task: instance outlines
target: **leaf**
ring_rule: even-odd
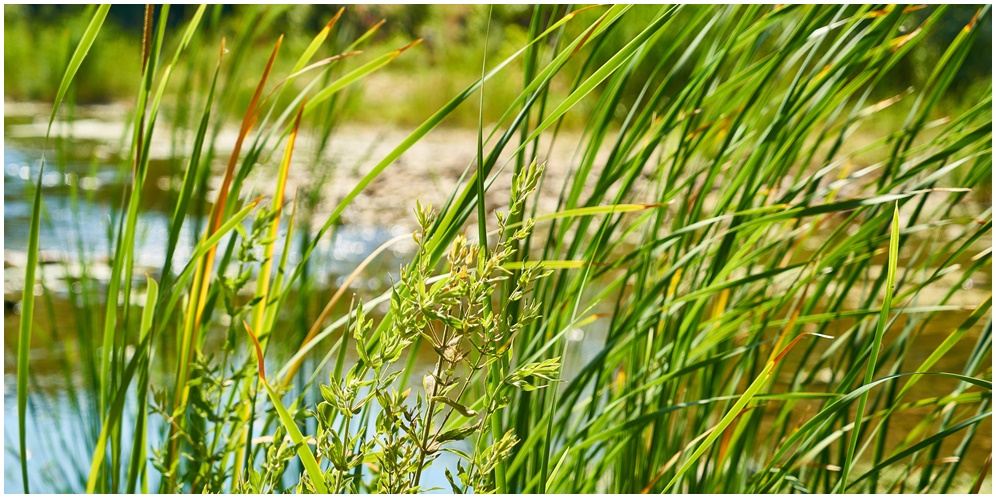
[[[447,480],[450,485],[453,494],[463,494],[461,490],[456,483],[454,478],[449,468],[444,469],[445,476]]]
[[[810,334],[801,334],[791,342],[774,358],[768,362],[761,374],[753,381],[721,420],[678,470],[663,492],[670,490],[675,484],[722,434],[726,429],[740,414],[768,381],[779,362],[802,338]]]
[[[102,4],[98,8],[84,32],[64,73],[54,101],[53,109],[50,117],[46,133],[46,143],[50,134],[52,125],[55,119],[57,112],[76,73],[90,49],[96,37],[99,32],[109,10],[110,4]]]
[[[434,401],[441,402],[448,405],[454,409],[462,415],[466,417],[474,417],[478,415],[478,412],[475,411],[466,406],[459,403],[445,396],[434,396],[429,399]]]
[[[26,440],[26,410],[27,406],[30,351],[34,309],[35,275],[38,263],[39,240],[42,192],[42,179],[44,175],[45,160],[43,154],[40,164],[38,178],[36,182],[30,221],[24,282],[21,303],[21,316],[18,336],[17,387],[19,455],[24,492],[30,493],[29,485]],[[110,5],[102,3],[97,9],[74,52],[61,80],[47,127],[44,150],[47,145],[58,110],[78,69],[89,51],[106,17]]]
[[[463,440],[476,431],[480,426],[480,422],[474,423],[476,424],[451,429],[442,433],[432,440],[433,442],[439,445],[449,442]]]
[[[262,353],[255,335],[247,322],[243,321],[247,333],[253,341],[256,349],[259,375],[259,381],[264,387],[278,414],[281,423],[295,445],[297,453],[308,475],[311,479],[311,483],[319,494],[328,494],[329,492],[319,465],[293,418],[283,404],[279,396],[266,381],[264,373]]]
[[[885,296],[872,345],[871,354],[867,362],[864,381],[865,384],[870,384],[873,379],[887,324],[889,323],[889,318],[895,286],[895,279],[898,256],[899,232],[898,200],[895,205],[892,219],[886,282],[885,287]],[[841,476],[838,485],[839,489],[845,489],[848,484],[847,479],[852,466],[861,433],[860,429],[869,394],[865,393],[859,399],[853,429],[850,433],[849,444],[841,472]]]

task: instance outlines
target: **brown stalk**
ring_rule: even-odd
[[[975,482],[971,491],[972,494],[979,494],[987,472],[991,469],[992,465],[992,452],[991,452],[982,468],[982,470],[979,475]]]
[[[147,4],[145,7],[145,11],[143,33],[143,45],[142,68],[142,72],[144,75],[150,55],[151,43],[151,34],[154,11],[154,4]]]
[[[152,28],[154,11],[154,5],[148,3],[145,8],[145,12],[142,45],[142,67],[143,85],[146,80],[146,74],[148,63],[150,57]],[[142,151],[144,140],[145,115],[146,109],[143,105],[139,119],[135,149],[135,162],[133,168],[133,174],[138,182],[137,177],[142,157]]]
[[[257,118],[257,105],[283,39],[282,34],[277,42],[264,70],[260,81],[244,116],[239,135],[227,166],[225,176],[219,194],[218,199],[213,208],[211,224],[205,238],[209,237],[215,233],[222,223],[229,190],[243,142],[251,130]],[[201,319],[207,296],[207,287],[210,281],[209,274],[213,265],[217,247],[216,243],[208,251],[205,258],[203,268],[203,276],[198,297],[198,304],[193,325],[191,352],[196,341],[198,326]]]

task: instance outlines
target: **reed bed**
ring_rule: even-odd
[[[973,447],[991,448],[991,297],[958,299],[971,275],[991,268],[991,86],[970,106],[949,117],[939,107],[990,9],[984,5],[945,50],[921,86],[890,95],[890,70],[946,16],[940,5],[909,30],[915,9],[898,6],[664,6],[647,11],[616,4],[571,10],[558,6],[534,7],[527,44],[505,60],[486,60],[479,79],[428,118],[375,165],[330,212],[315,212],[313,198],[285,190],[289,169],[313,164],[317,181],[329,138],[341,124],[348,90],[418,45],[419,40],[385,53],[360,53],[379,24],[351,38],[340,37],[337,13],[299,55],[281,51],[282,37],[265,30],[271,11],[260,8],[258,26],[234,41],[203,37],[207,6],[195,11],[177,39],[165,39],[168,6],[147,10],[141,82],[120,168],[132,181],[113,220],[111,278],[99,286],[81,250],[83,292],[73,299],[73,326],[40,331],[34,319],[47,308],[35,295],[39,232],[45,220],[41,173],[36,180],[17,345],[19,461],[24,492],[36,489],[26,452],[28,404],[50,402],[31,388],[32,341],[76,343],[64,367],[83,378],[70,384],[70,406],[87,429],[77,436],[92,458],[67,475],[61,489],[94,492],[425,492],[428,469],[446,476],[444,491],[521,493],[974,492],[989,482],[986,469],[966,460]],[[479,122],[476,160],[467,165],[461,184],[440,207],[411,206],[418,226],[415,252],[383,293],[363,301],[342,290],[320,301],[309,262],[319,243],[339,228],[344,210],[380,175],[391,175],[397,159],[468,100],[487,107],[489,87],[520,84],[518,95],[496,123]],[[135,276],[135,246],[150,149],[156,140],[170,140],[183,163],[161,272]],[[545,183],[544,164],[566,118],[584,109],[584,127],[563,185]],[[50,133],[82,61],[95,42],[109,7],[99,6],[67,66],[49,122]],[[274,195],[261,197],[245,185],[251,172],[272,160],[277,164]],[[497,177],[512,172],[507,205],[496,210],[482,201]],[[920,341],[942,316],[957,320],[933,351],[925,354]],[[232,155],[215,160],[223,124],[241,122]],[[165,111],[186,117],[194,136],[156,126]],[[184,230],[198,234],[187,258],[176,255]],[[542,213],[535,198],[544,192],[557,198],[557,209]],[[207,197],[214,162],[222,163],[220,188]],[[244,71],[253,55],[268,62],[258,75]],[[318,137],[314,150],[296,150],[299,135]],[[273,72],[277,59],[296,61],[287,74]],[[249,78],[255,88],[248,100],[235,89]],[[622,24],[640,29],[615,45]],[[429,354],[431,370],[416,368],[418,354]],[[261,58],[249,48],[261,42],[270,47]],[[362,274],[379,249],[349,277]]]

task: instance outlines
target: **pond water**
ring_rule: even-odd
[[[90,261],[88,272],[103,284],[109,277],[110,232],[122,210],[119,201],[130,180],[117,165],[54,157],[50,150],[42,182],[45,216],[39,239],[41,268],[35,293],[45,295],[36,303],[36,325],[31,354],[31,381],[26,432],[33,492],[81,492],[85,487],[92,449],[91,436],[99,431],[99,422],[82,418],[74,405],[88,406],[96,401],[82,387],[83,366],[59,355],[76,348],[49,344],[44,335],[75,333],[75,318],[70,299],[82,291],[66,277],[79,277],[79,260]],[[8,139],[4,151],[5,350],[4,369],[5,454],[4,463],[4,491],[23,492],[18,455],[16,346],[34,183],[38,176],[42,144],[38,138]],[[321,242],[311,258],[309,279],[327,300],[348,274],[381,244],[407,230],[399,225],[343,225]],[[158,278],[164,261],[171,202],[169,181],[154,181],[144,195],[137,235],[134,286],[144,286],[142,274],[147,273]],[[350,287],[360,298],[371,299],[386,290],[407,258],[413,245],[396,244],[397,249],[384,252]],[[174,261],[174,272],[182,268],[203,229],[204,219],[187,217]],[[456,456],[443,452],[421,483],[426,486],[449,490],[443,469],[455,466]],[[434,366],[435,356],[427,350],[420,351],[409,387],[420,387],[422,373]],[[150,414],[148,435],[153,448],[165,432],[161,416]],[[162,159],[150,161],[149,178],[168,177],[171,164]],[[127,400],[124,440],[129,439],[137,406],[134,399]],[[573,357],[594,356],[601,341],[588,341],[572,351]],[[280,364],[294,352],[287,348],[274,347],[266,362]],[[73,144],[84,157],[93,153],[99,142],[79,140]],[[150,466],[150,489],[156,489],[158,479]],[[275,254],[283,252],[284,239],[276,241]],[[80,187],[75,200],[69,185],[74,182]],[[295,251],[288,262],[293,265],[301,261]],[[350,347],[346,361],[355,361]],[[262,421],[254,433],[263,434]],[[164,360],[158,365],[171,365],[173,360]],[[331,366],[319,380],[326,379]],[[107,292],[101,287],[98,298]],[[229,237],[219,243],[223,248]]]
[[[89,271],[100,280],[107,268],[111,230],[120,212],[120,197],[130,179],[119,166],[82,159],[94,156],[105,143],[100,141],[74,140],[74,154],[63,158],[51,151],[43,182],[46,218],[40,234],[42,273],[45,295],[36,308],[39,335],[73,332],[70,298],[81,290],[65,281],[62,268],[78,268],[80,254],[93,263]],[[65,369],[64,347],[54,348],[33,344],[31,390],[39,395],[30,396],[27,426],[32,491],[82,491],[91,456],[86,435],[98,429],[99,423],[81,418],[72,405],[93,402],[79,386],[80,366]],[[35,137],[8,139],[4,149],[4,254],[5,314],[4,401],[5,427],[4,492],[22,492],[17,446],[16,367],[15,340],[20,319],[19,304],[33,188],[28,179],[37,178],[42,142]],[[411,229],[389,223],[342,226],[319,245],[311,260],[312,268],[310,276],[327,297],[364,258],[384,242]],[[143,192],[136,256],[136,275],[160,273],[165,256],[164,242],[171,213],[171,172],[176,166],[165,158],[151,161],[147,191]],[[372,297],[384,291],[409,253],[402,247],[379,258],[353,286],[358,295]],[[941,315],[933,331],[926,332],[909,362],[923,361],[940,341],[968,315],[968,311]],[[570,347],[565,376],[599,352],[605,332],[595,329],[570,338],[578,345]],[[203,228],[204,220],[190,217],[181,233],[175,269],[181,267]],[[966,470],[977,470],[991,451],[991,426],[981,424]],[[966,349],[961,355],[949,354],[937,366],[938,370],[959,371],[978,332],[961,342]],[[442,469],[453,464],[452,456],[444,453],[423,484],[448,489]],[[932,386],[930,382],[920,382],[915,393],[924,396],[950,393],[950,386]],[[896,419],[889,437],[897,440],[918,421]],[[149,437],[154,444],[163,432],[160,417],[150,416]],[[975,279],[982,297],[990,284],[991,272]],[[431,356],[420,353],[416,373],[431,367]],[[75,203],[69,184],[79,178],[79,201]],[[132,399],[126,412],[133,415],[136,408]],[[421,375],[413,375],[412,386],[420,384]],[[284,239],[280,239],[275,250],[280,254]],[[126,441],[131,424],[124,423]],[[154,475],[149,489],[155,489],[157,480]],[[61,339],[53,334],[50,340],[57,344]],[[278,349],[274,355],[290,355]]]
[[[80,259],[90,262],[89,273],[103,285],[109,276],[110,232],[122,210],[117,203],[129,180],[115,165],[55,159],[50,151],[43,179],[45,217],[39,239],[41,268],[36,292],[45,294],[36,307],[36,331],[32,346],[31,392],[26,431],[33,492],[76,492],[84,490],[92,449],[85,435],[99,430],[99,424],[83,418],[73,405],[89,405],[94,401],[81,387],[82,366],[59,356],[70,347],[57,344],[55,348],[44,345],[44,334],[73,333],[75,319],[69,299],[82,293],[79,284],[70,284],[66,277],[78,277]],[[4,410],[7,423],[5,427],[4,491],[23,492],[17,446],[16,345],[20,315],[20,302],[34,188],[32,181],[39,176],[40,140],[7,140],[4,151],[4,259],[5,309]],[[317,287],[332,288],[382,243],[400,234],[398,226],[342,226],[313,252],[310,279]],[[166,256],[165,245],[171,213],[168,183],[160,182],[145,193],[136,240],[134,284],[139,285],[143,272],[158,276]],[[374,296],[386,289],[391,277],[405,260],[407,250],[387,251],[368,270],[375,278],[358,279],[354,291],[363,296]],[[203,228],[204,220],[188,217],[180,236],[174,269],[182,268]],[[164,430],[161,417],[150,415],[148,436],[154,447]],[[150,178],[167,175],[168,161],[154,159],[150,165]],[[427,477],[428,486],[447,486],[441,470]],[[133,418],[136,410],[135,399],[130,399],[125,412]],[[123,438],[128,441],[133,424],[125,421]],[[74,199],[69,184],[74,182],[79,186],[78,199]],[[83,141],[76,144],[88,152],[95,144]],[[276,357],[289,357],[289,351],[275,350]],[[283,249],[283,238],[275,244],[278,255]],[[300,258],[290,257],[289,264],[297,264]],[[149,489],[156,489],[155,475]]]

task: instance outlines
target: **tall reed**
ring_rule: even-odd
[[[979,431],[991,421],[991,300],[962,289],[991,263],[991,89],[974,105],[948,117],[939,107],[990,10],[984,5],[945,50],[921,86],[895,95],[887,92],[891,70],[946,17],[947,6],[937,6],[914,27],[913,9],[896,6],[610,6],[571,10],[556,6],[534,6],[526,45],[502,61],[486,60],[481,76],[383,156],[311,231],[285,181],[299,163],[298,136],[317,132],[316,165],[342,118],[344,92],[420,43],[372,56],[359,53],[380,24],[350,40],[338,35],[340,10],[307,45],[287,74],[277,74],[283,39],[264,29],[280,9],[259,9],[252,26],[231,43],[200,34],[207,7],[197,9],[176,40],[166,40],[168,6],[147,10],[141,82],[123,166],[131,180],[113,228],[111,277],[101,298],[81,301],[78,341],[99,333],[102,347],[86,350],[97,404],[90,408],[92,458],[83,472],[86,492],[426,491],[422,477],[444,452],[457,462],[444,470],[452,492],[628,493],[978,491],[987,472],[964,462],[972,448],[992,446]],[[439,211],[417,206],[417,250],[390,290],[340,311],[341,291],[317,305],[309,262],[362,191],[469,98],[486,107],[489,86],[509,84],[510,70],[522,70],[522,90],[495,124],[478,123],[477,156]],[[186,69],[182,86],[203,103],[192,142],[174,132],[174,149],[184,152],[182,183],[170,214],[165,264],[157,278],[147,277],[139,313],[133,281],[137,224],[158,117],[167,106],[171,74],[209,45],[219,48],[205,79]],[[18,347],[19,452],[24,490],[29,491],[26,424],[29,380],[42,193],[40,176],[34,194]],[[561,186],[551,183],[543,167],[571,114],[582,114],[585,125]],[[222,126],[241,116],[241,125],[215,200],[207,197]],[[108,10],[104,5],[95,12],[63,79],[49,127]],[[275,193],[268,202],[245,186],[251,172],[279,152]],[[256,41],[270,47],[250,98],[239,90]],[[505,211],[483,202],[499,176],[513,177]],[[948,326],[941,319],[960,321],[925,360],[919,348],[925,338]],[[185,262],[176,255],[183,230],[199,234]],[[427,373],[415,369],[417,352],[432,350],[434,367]],[[303,340],[282,325],[289,309],[297,313]],[[541,196],[556,197],[556,210],[543,212]],[[270,346],[293,344],[289,359]],[[618,45],[620,29],[640,27]],[[389,308],[383,316],[369,316],[379,304]]]

